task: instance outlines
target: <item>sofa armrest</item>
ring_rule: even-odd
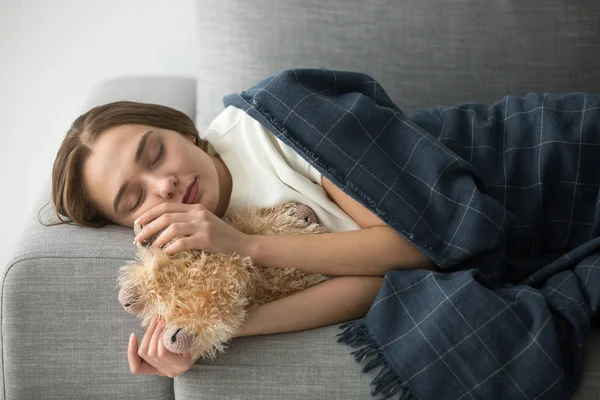
[[[55,399],[107,398],[114,399],[136,398],[173,399],[173,379],[155,376],[134,376],[129,370],[126,352],[129,335],[133,331],[140,338],[144,332],[137,319],[124,312],[117,298],[119,267],[135,258],[135,247],[132,243],[134,235],[131,229],[113,225],[97,229],[64,224],[48,227],[39,222],[37,211],[45,205],[39,217],[43,223],[57,222],[54,210],[50,203],[51,183],[48,179],[1,276],[0,339],[0,399],[30,399],[34,398]],[[118,78],[100,84],[85,102],[83,111],[94,105],[117,100],[132,100],[164,104],[185,112],[193,119],[195,110],[195,80],[186,78]]]

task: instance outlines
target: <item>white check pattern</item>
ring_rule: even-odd
[[[406,116],[372,77],[363,73],[322,69],[286,69],[245,91],[224,97],[224,104],[238,106],[269,129],[339,187],[372,211],[428,255],[445,273],[422,270],[396,270],[386,273],[385,282],[365,319],[346,324],[340,342],[363,348],[353,353],[358,362],[370,355],[376,357],[363,368],[384,367],[373,383],[375,396],[423,399],[568,399],[581,380],[585,346],[591,322],[600,302],[600,211],[600,95],[585,93],[530,93],[522,98],[507,96],[493,104],[469,103],[451,107],[435,107],[417,110]]]

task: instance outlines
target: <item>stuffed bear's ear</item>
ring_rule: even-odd
[[[309,225],[313,223],[319,223],[315,212],[308,206],[298,202],[291,202],[296,205],[294,215],[300,219],[305,223]]]

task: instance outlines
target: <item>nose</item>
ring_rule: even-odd
[[[151,179],[150,186],[155,193],[159,196],[167,200],[171,200],[175,195],[178,183],[178,179],[170,174],[169,176],[155,177],[155,179]]]

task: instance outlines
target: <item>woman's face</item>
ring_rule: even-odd
[[[214,213],[219,199],[219,187],[217,173],[213,158],[194,144],[194,138],[184,136],[174,131],[137,124],[128,124],[111,128],[101,133],[92,149],[92,153],[83,166],[84,189],[91,202],[104,217],[117,224],[132,227],[135,219],[145,211],[163,202],[182,203],[188,186],[197,179],[198,191],[193,202],[202,204]]]

